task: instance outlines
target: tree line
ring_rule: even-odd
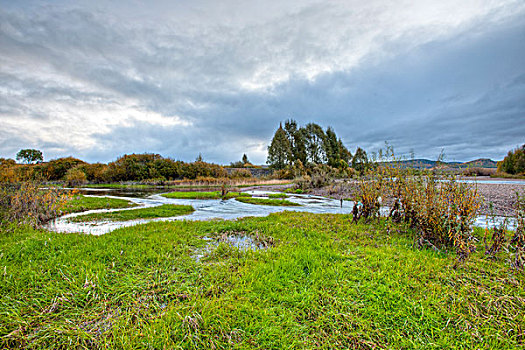
[[[517,175],[525,175],[525,143],[522,146],[508,152],[507,156],[500,162],[498,162],[498,172],[503,172],[508,174]]]
[[[142,154],[132,154],[121,156],[117,160],[107,164],[99,163],[89,163],[73,157],[64,157],[45,162],[32,164],[26,160],[24,165],[17,164],[11,159],[0,158],[0,182],[11,182],[23,180],[69,181],[101,183],[127,181],[136,181],[153,180],[162,181],[184,179],[195,179],[201,177],[208,177],[219,178],[228,176],[226,170],[219,165],[202,161],[202,157],[194,162],[185,162],[164,157],[158,154],[146,153]]]
[[[285,121],[284,128],[281,122],[279,127],[275,133],[268,148],[268,154],[267,163],[271,168],[279,170],[294,166],[298,164],[305,166],[313,166],[324,164],[334,168],[344,169],[350,166],[356,170],[361,171],[368,166],[368,158],[366,152],[362,149],[358,147],[354,156],[345,146],[340,138],[338,138],[333,128],[329,127],[325,130],[316,123],[309,123],[304,126],[299,126],[295,120],[290,119]]]

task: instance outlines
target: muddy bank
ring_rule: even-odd
[[[490,202],[493,206],[494,214],[498,216],[512,216],[515,214],[516,192],[525,194],[525,185],[518,183],[508,183],[502,184],[486,183],[482,180],[476,179],[477,183],[472,184],[472,187],[477,189],[483,199],[483,203],[480,209],[479,215],[490,215]],[[352,182],[338,183],[334,184],[318,189],[312,189],[307,193],[338,199],[352,199],[357,189],[357,182],[351,181]]]

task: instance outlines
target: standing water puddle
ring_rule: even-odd
[[[60,232],[81,232],[96,235],[101,235],[122,227],[127,227],[154,221],[197,220],[223,219],[230,220],[252,216],[263,217],[275,212],[291,211],[315,213],[348,214],[352,212],[353,202],[344,201],[342,208],[339,200],[310,195],[296,194],[289,195],[286,199],[290,201],[302,205],[293,207],[257,205],[239,202],[234,199],[223,200],[175,199],[161,197],[159,189],[155,195],[150,192],[140,191],[96,189],[82,189],[80,193],[91,195],[95,193],[94,197],[102,197],[126,199],[139,205],[133,208],[117,209],[107,209],[93,210],[66,215],[51,221],[47,226],[49,230]],[[69,222],[69,218],[86,214],[130,210],[141,208],[159,206],[165,204],[191,205],[196,210],[188,215],[174,217],[132,220],[123,222],[113,221],[81,222]],[[255,197],[266,197],[273,192],[256,190],[246,192]],[[475,226],[485,227],[490,223],[488,218],[479,216],[476,221]]]
[[[209,242],[206,246],[197,250],[191,257],[198,262],[207,255],[213,252],[215,248],[217,248],[220,243],[225,243],[242,251],[250,250],[255,251],[266,249],[273,245],[273,238],[270,242],[260,241],[243,232],[228,232],[218,237],[212,238],[206,236],[202,239]]]

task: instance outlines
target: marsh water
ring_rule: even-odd
[[[338,214],[351,212],[353,202],[344,201],[342,207],[340,201],[332,199],[310,195],[294,194],[289,195],[287,200],[301,205],[292,207],[257,205],[240,202],[234,199],[223,200],[181,199],[166,198],[160,195],[159,190],[155,191],[99,189],[82,189],[78,192],[84,195],[126,199],[139,205],[137,207],[122,209],[111,209],[93,210],[66,215],[56,219],[48,224],[49,229],[60,232],[82,232],[97,235],[103,234],[118,228],[154,221],[191,220],[199,220],[222,219],[229,220],[251,216],[266,216],[273,213],[287,210],[316,213],[331,213]],[[80,215],[121,210],[130,210],[139,208],[159,206],[165,204],[173,204],[190,205],[196,210],[188,215],[166,218],[144,219],[121,222],[104,221],[92,222],[69,222],[69,218]],[[266,198],[272,192],[255,190],[246,192],[255,197]]]
[[[79,190],[82,195],[125,199],[139,205],[133,208],[119,209],[108,209],[92,210],[63,216],[52,221],[47,225],[48,229],[59,232],[79,232],[96,235],[101,235],[122,227],[126,227],[153,221],[198,220],[224,219],[229,220],[252,216],[262,217],[274,213],[284,211],[293,211],[315,213],[347,214],[352,212],[353,202],[349,201],[343,201],[317,196],[305,194],[289,194],[286,199],[301,206],[277,206],[257,205],[240,202],[234,199],[223,200],[217,199],[212,200],[194,199],[178,199],[166,198],[160,195],[166,190],[156,189],[120,189],[84,188]],[[174,217],[132,220],[123,222],[113,221],[81,222],[74,222],[68,221],[71,217],[93,213],[107,212],[159,206],[164,204],[173,204],[190,205],[196,210],[188,215]],[[267,198],[269,194],[280,192],[254,190],[245,192],[255,197]],[[480,216],[476,220],[475,225],[485,227],[493,222],[485,216]],[[496,218],[497,222],[502,222],[505,218]],[[383,215],[388,212],[388,208],[383,208]],[[514,222],[509,222],[511,228]]]

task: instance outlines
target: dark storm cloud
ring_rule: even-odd
[[[418,157],[436,157],[443,147],[450,160],[467,160],[483,156],[499,159],[512,147],[524,142],[525,96],[523,58],[525,54],[525,35],[524,6],[518,2],[485,3],[481,0],[459,8],[452,2],[396,5],[379,2],[288,3],[270,2],[265,6],[276,10],[269,13],[245,4],[215,3],[200,1],[187,5],[160,2],[133,10],[123,4],[100,1],[77,5],[59,2],[52,6],[42,6],[38,0],[0,6],[0,108],[0,156],[13,156],[19,148],[40,147],[50,157],[73,155],[91,161],[109,161],[124,153],[155,152],[178,159],[193,160],[201,152],[208,161],[227,163],[237,160],[245,153],[256,163],[264,163],[267,146],[279,122],[288,118],[332,126],[352,151],[358,145],[372,151],[388,141],[404,154],[413,149]]]

